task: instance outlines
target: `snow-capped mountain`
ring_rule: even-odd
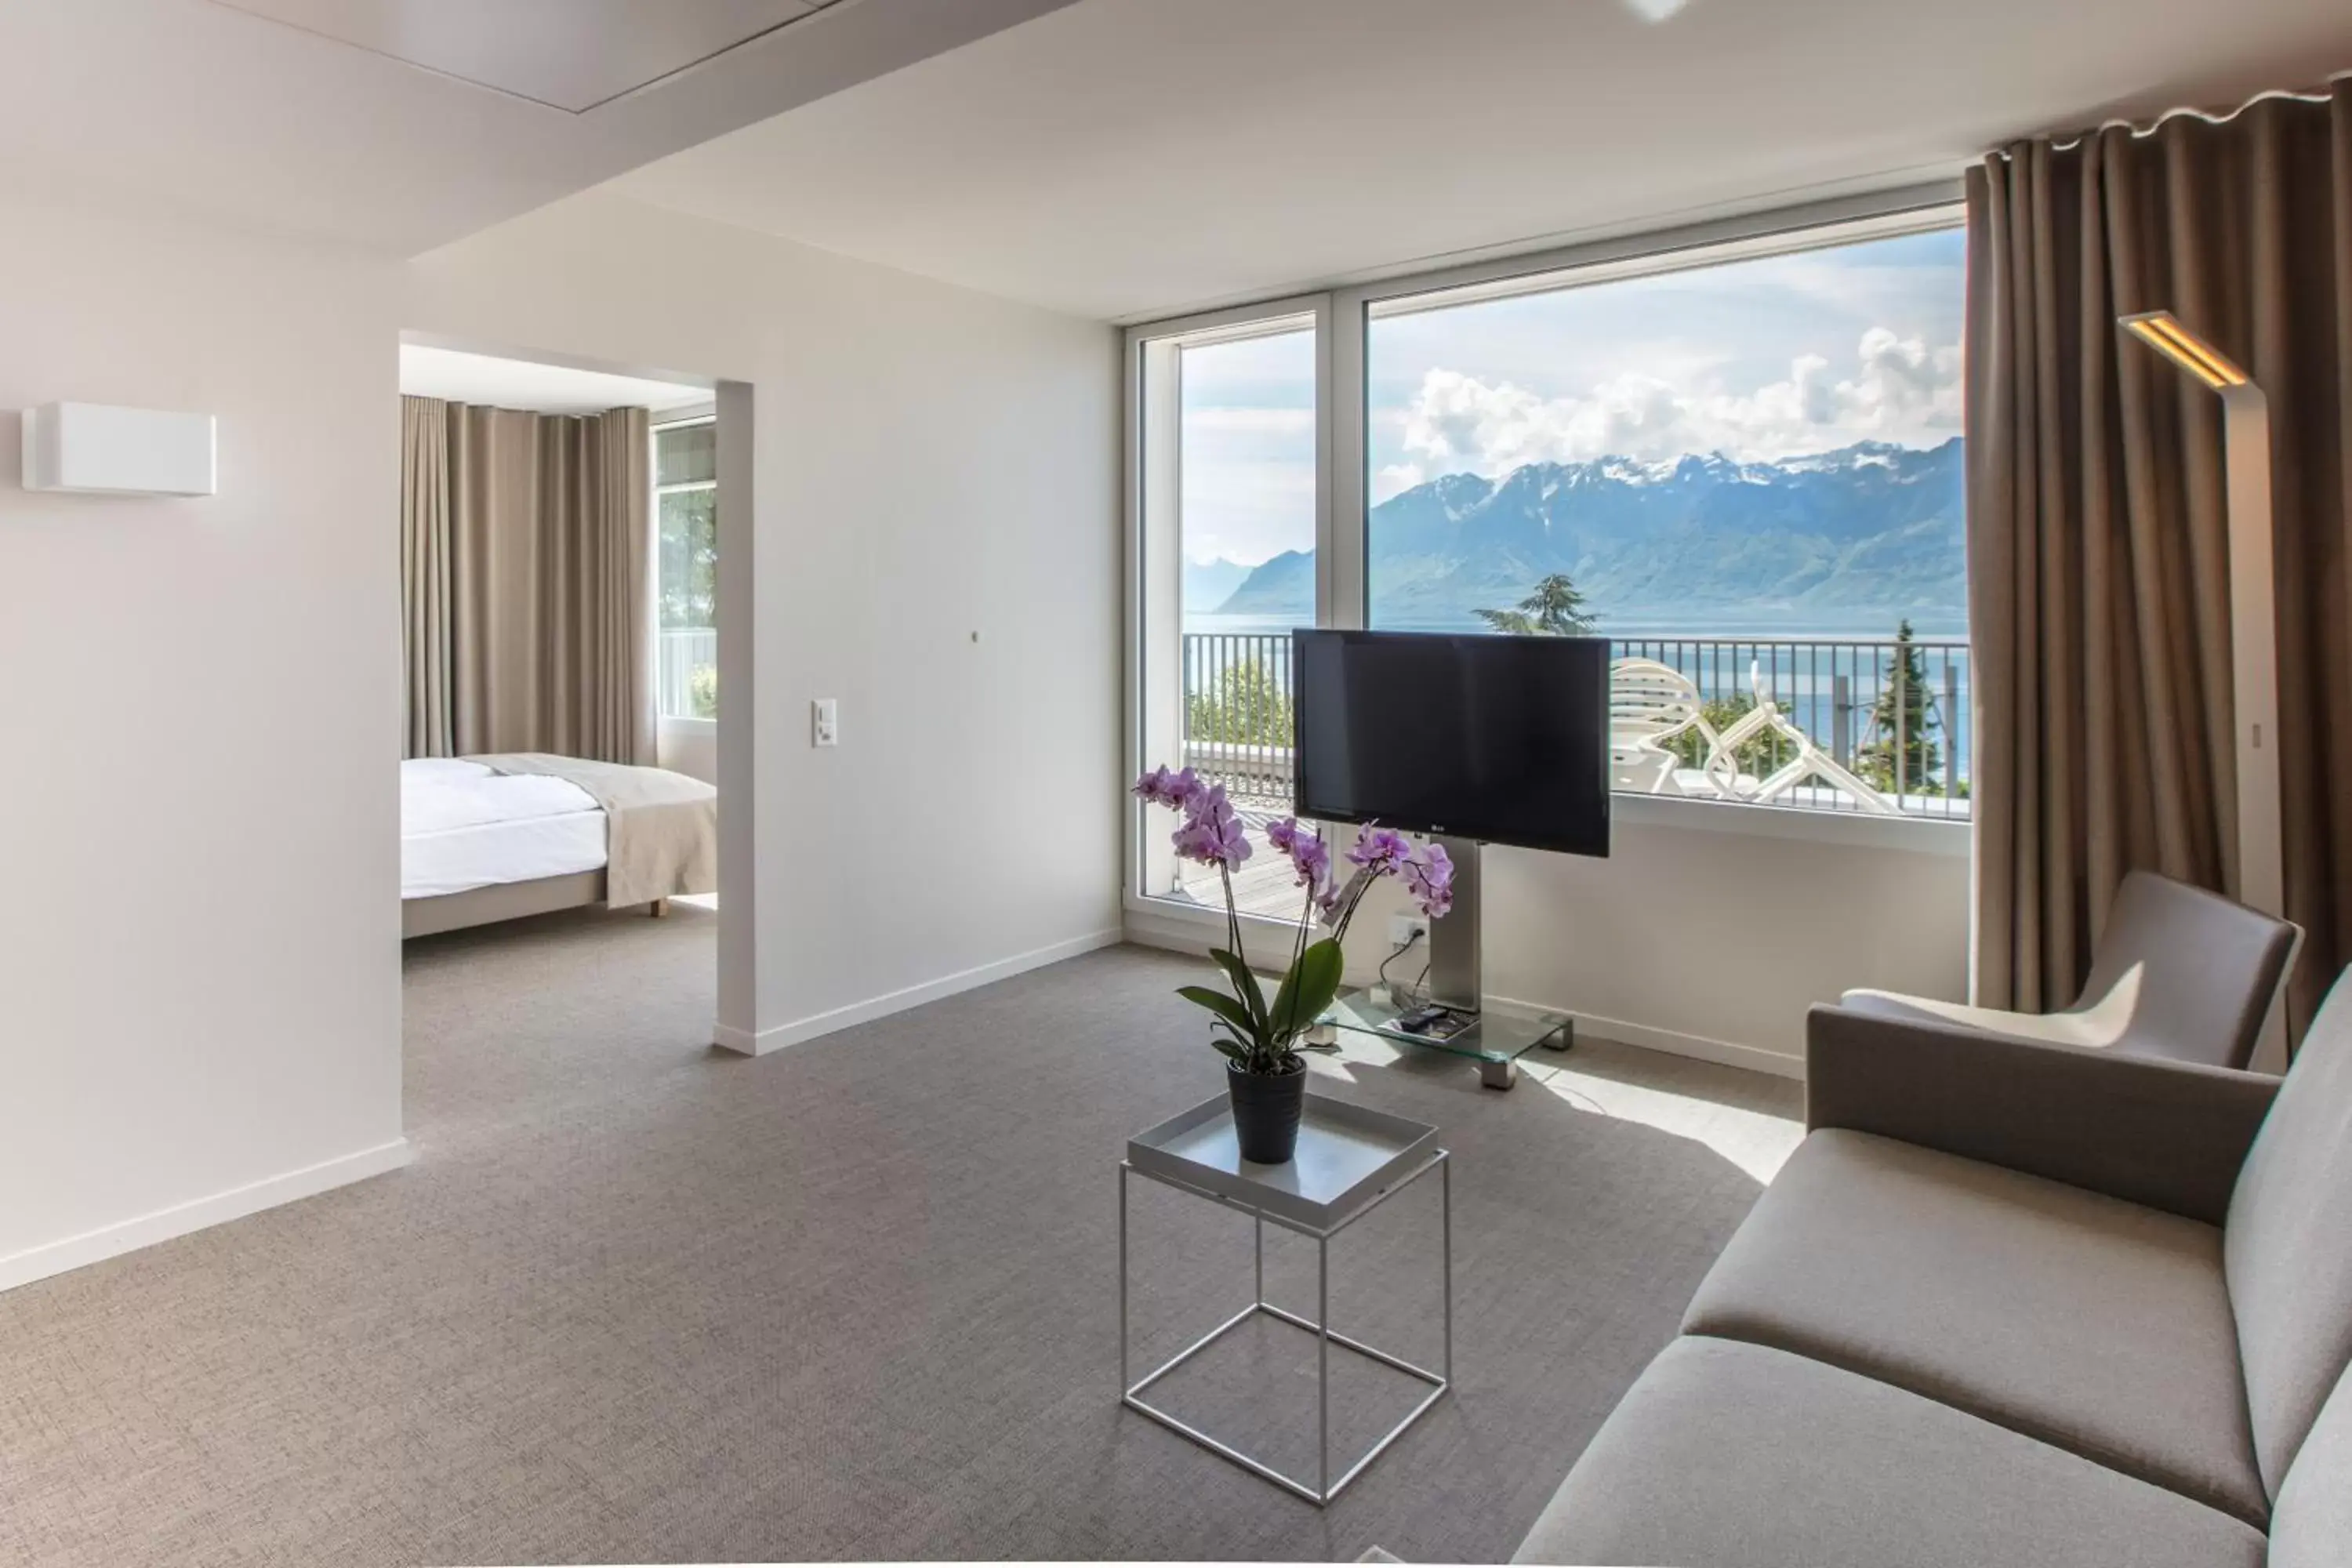
[[[1771,463],[1737,462],[1717,453],[1650,464],[1616,457],[1580,464],[1528,464],[1498,479],[1451,474],[1396,495],[1370,511],[1369,576],[1375,621],[1430,625],[1472,621],[1471,610],[1513,604],[1545,574],[1567,572],[1599,614],[1654,616],[1685,610],[1790,612],[1864,609],[1958,615],[1965,608],[1961,441],[1924,449],[1872,442]],[[1314,571],[1311,552],[1292,552],[1261,563],[1215,610],[1229,615],[1312,616]]]

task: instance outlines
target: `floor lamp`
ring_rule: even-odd
[[[2118,327],[2153,348],[2222,399],[2233,690],[2236,725],[2238,896],[2249,907],[2283,919],[2284,914],[2280,772],[2277,754],[2277,685],[2270,429],[2266,395],[2243,370],[2165,310],[2120,316]],[[2257,1054],[2284,1068],[2283,1011],[2275,1005]]]

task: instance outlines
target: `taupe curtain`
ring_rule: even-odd
[[[448,480],[447,405],[437,400],[404,396],[402,403],[402,489],[404,647],[406,720],[404,754],[411,757],[455,754],[452,587],[453,554]]]
[[[410,756],[535,750],[649,766],[656,758],[656,718],[652,686],[648,415],[639,408],[574,418],[404,397],[404,512]]]
[[[2293,997],[2297,1027],[2352,952],[2352,81],[2338,81],[2329,98],[2265,100],[2221,122],[2179,115],[2143,133],[2107,128],[2073,144],[2023,142],[1992,156],[1969,175],[1969,523],[1977,722],[1973,795],[1978,830],[1976,999],[1988,1005],[2041,1011],[2074,999],[2121,876],[2139,866],[2225,891],[2235,890],[2235,785],[2220,402],[2115,326],[2118,313],[2167,308],[2244,364],[2272,401],[2286,910],[2308,933]]]

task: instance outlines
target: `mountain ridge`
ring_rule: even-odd
[[[1716,452],[1653,463],[1612,456],[1579,463],[1529,463],[1495,479],[1466,473],[1445,475],[1395,495],[1370,510],[1368,574],[1375,623],[1475,626],[1475,609],[1515,604],[1545,574],[1568,574],[1601,616],[1675,613],[1696,608],[1788,613],[1866,609],[1935,616],[1962,615],[1966,603],[1962,442],[1956,437],[1926,449],[1871,441],[1769,463],[1742,462]],[[1314,602],[1313,552],[1287,552],[1259,564],[1211,613],[1311,618]]]

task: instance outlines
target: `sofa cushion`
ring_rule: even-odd
[[[1738,1568],[2256,1568],[2263,1560],[2263,1536],[2240,1520],[1898,1388],[1768,1347],[1689,1336],[1664,1350],[1611,1415],[1517,1551],[1518,1562]]]
[[[2337,1384],[2288,1469],[2278,1494],[2273,1518],[2269,1568],[2340,1568],[2352,1562],[2352,1372]]]
[[[2225,1230],[2226,1272],[2236,1318],[2255,1444],[2263,1478],[2274,1495],[2319,1409],[2352,1358],[2352,984],[2338,983],[2316,1016],[2254,1142],[2231,1197]]]
[[[1704,1280],[1685,1318],[1685,1331],[1769,1344],[1878,1378],[2262,1523],[2269,1502],[2254,1462],[2218,1228],[2015,1172],[1862,1132],[1824,1129],[1801,1145]]]

